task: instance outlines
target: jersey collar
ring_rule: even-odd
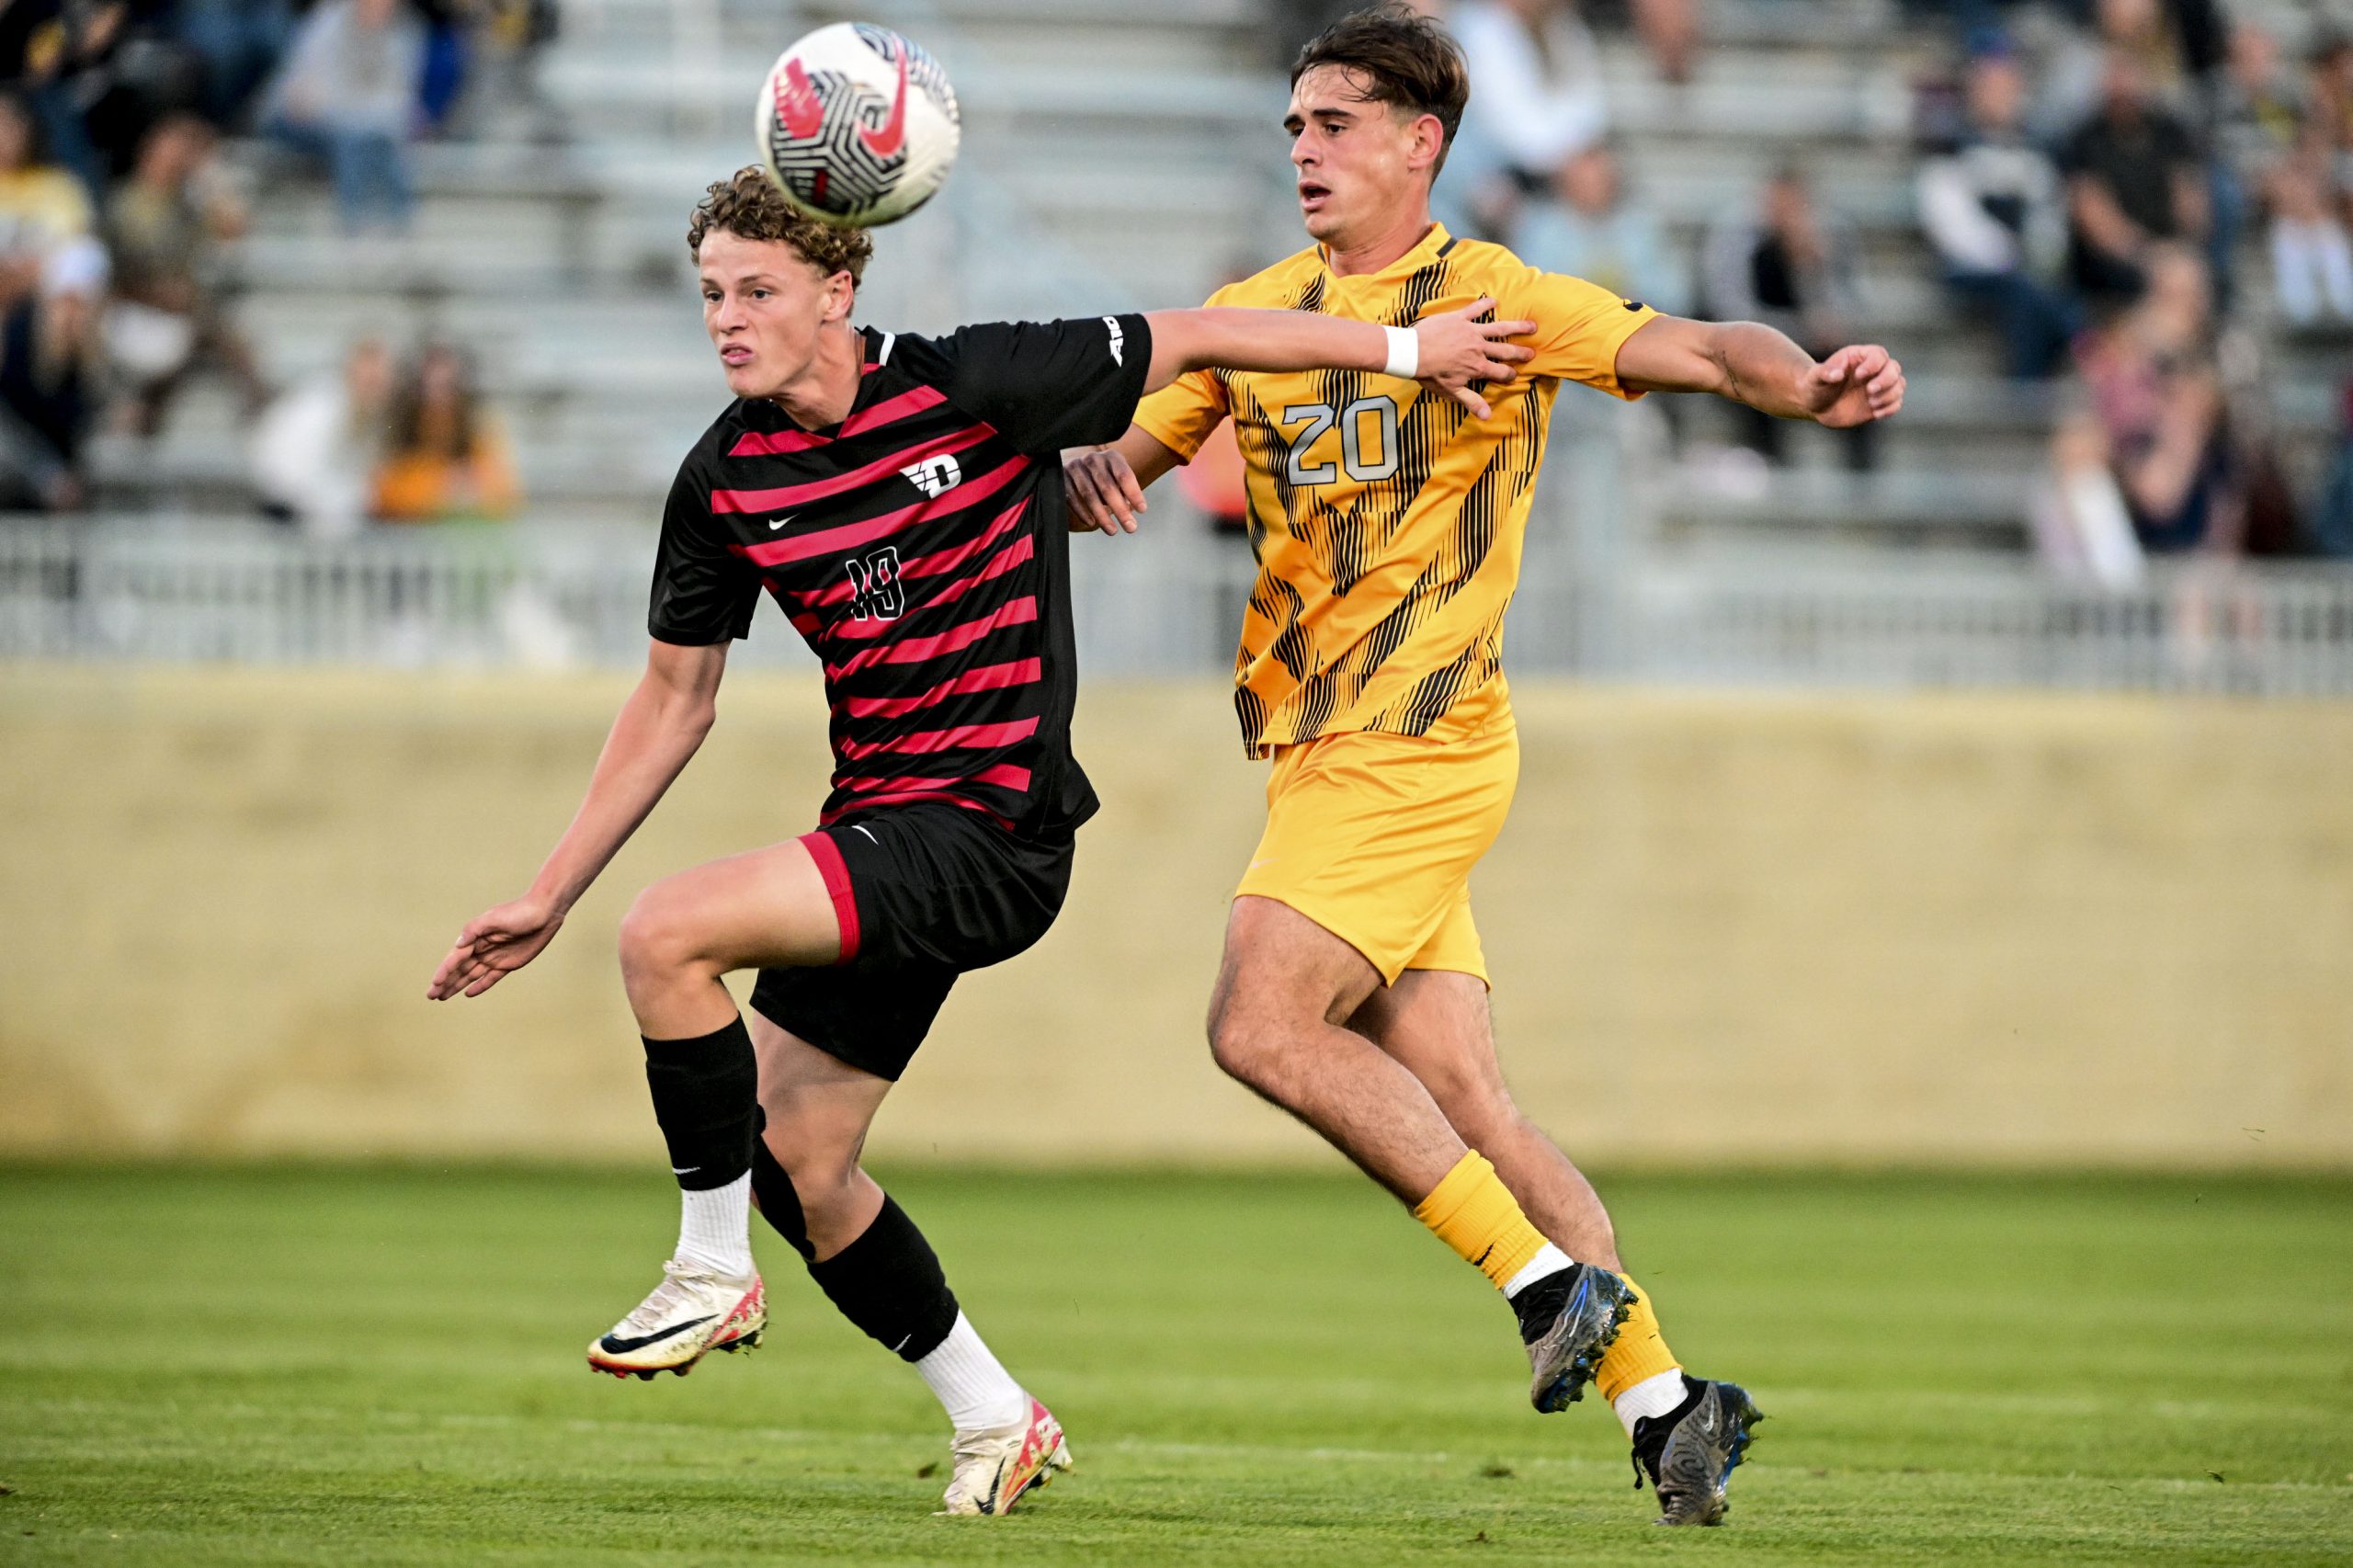
[[[860,377],[851,405],[843,421],[814,430],[803,430],[781,406],[770,399],[741,400],[747,426],[766,433],[790,433],[799,436],[809,447],[827,445],[838,436],[843,425],[871,403],[879,393],[875,372],[889,361],[897,334],[869,327],[858,328],[860,344]]]
[[[1353,274],[1344,277],[1332,273],[1328,248],[1319,242],[1314,249],[1319,267],[1329,282],[1340,286],[1362,284],[1374,285],[1400,283],[1444,256],[1456,243],[1442,222],[1434,222],[1422,239],[1381,271],[1370,274]]]

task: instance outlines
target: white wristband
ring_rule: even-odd
[[[1418,369],[1418,339],[1416,332],[1409,327],[1384,326],[1389,343],[1389,352],[1383,373],[1388,376],[1402,379],[1415,379]]]

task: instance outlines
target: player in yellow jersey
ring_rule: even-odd
[[[1517,377],[1489,388],[1484,414],[1417,390],[1402,351],[1386,374],[1193,372],[1142,403],[1129,431],[1110,447],[1065,454],[1074,524],[1132,532],[1143,490],[1231,417],[1247,466],[1251,534],[1259,563],[1238,654],[1236,702],[1246,746],[1272,762],[1267,825],[1233,900],[1209,1028],[1222,1069],[1324,1134],[1504,1290],[1518,1316],[1539,1410],[1563,1408],[1592,1377],[1622,1421],[1667,1524],[1720,1522],[1726,1482],[1761,1415],[1739,1386],[1687,1377],[1665,1344],[1647,1293],[1623,1277],[1609,1218],[1587,1181],[1512,1102],[1495,1061],[1481,942],[1471,915],[1466,879],[1501,826],[1516,783],[1518,750],[1499,650],[1552,401],[1564,380],[1631,399],[1650,391],[1712,392],[1773,414],[1847,427],[1894,414],[1904,399],[1902,369],[1879,347],[1845,347],[1820,363],[1765,325],[1685,321],[1522,263],[1501,246],[1452,237],[1429,219],[1429,192],[1470,92],[1459,51],[1440,28],[1400,6],[1350,15],[1308,44],[1294,66],[1289,117],[1301,210],[1314,245],[1212,297],[1216,305],[1286,306],[1407,327],[1424,314],[1484,300],[1526,328]]]

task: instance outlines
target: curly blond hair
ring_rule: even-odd
[[[700,245],[707,234],[717,229],[753,241],[780,241],[790,244],[812,264],[829,275],[847,270],[856,283],[874,248],[867,230],[839,228],[816,222],[791,207],[762,165],[746,165],[727,180],[711,184],[691,215],[687,237],[690,255],[699,260]]]

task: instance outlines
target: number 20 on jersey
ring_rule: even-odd
[[[1287,479],[1294,486],[1326,484],[1337,481],[1343,470],[1350,480],[1367,483],[1390,479],[1400,468],[1398,408],[1389,396],[1360,397],[1339,410],[1325,403],[1287,404],[1281,409],[1278,423],[1286,434],[1288,449]],[[1337,425],[1342,441],[1339,461],[1309,462],[1306,456],[1319,437]],[[1368,425],[1371,429],[1371,440],[1367,440]]]

